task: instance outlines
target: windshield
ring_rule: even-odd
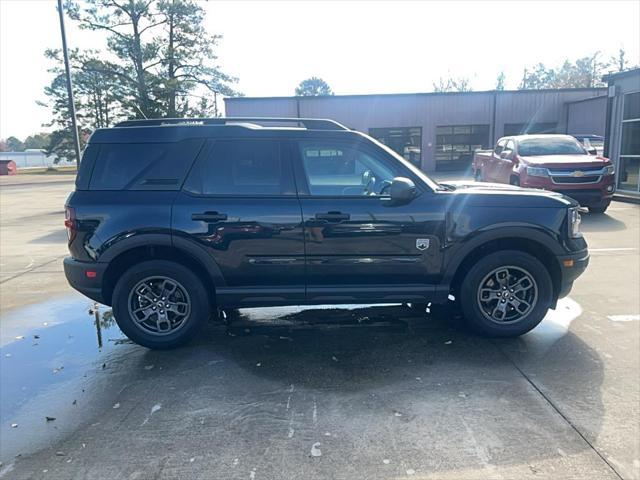
[[[588,138],[582,143],[586,146],[589,146],[598,149],[600,149],[604,147],[604,141],[603,139],[595,138]]]
[[[583,155],[587,153],[581,145],[576,140],[568,138],[541,138],[529,139],[520,141],[518,148],[518,154],[522,156],[566,155],[572,155],[574,154]]]

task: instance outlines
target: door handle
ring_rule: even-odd
[[[351,215],[336,211],[331,211],[326,213],[317,213],[315,216],[316,220],[325,220],[331,222],[337,222],[350,219],[350,216]]]
[[[213,223],[227,220],[227,215],[223,214],[213,211],[207,211],[207,212],[195,214],[192,214],[191,219],[197,221],[203,221],[209,223]]]

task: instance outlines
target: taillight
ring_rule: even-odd
[[[65,219],[64,224],[66,228],[69,244],[74,240],[77,233],[76,214],[74,208],[65,205]]]

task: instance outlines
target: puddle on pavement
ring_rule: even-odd
[[[57,438],[73,431],[105,408],[109,408],[113,400],[136,376],[147,360],[157,354],[130,342],[118,328],[110,308],[95,304],[76,294],[47,302],[31,305],[3,315],[0,342],[0,460],[7,463],[17,454],[24,455],[49,445]],[[406,323],[398,321],[399,309],[410,315],[410,309],[397,305],[370,306],[358,305],[336,306],[256,308],[232,311],[233,321],[227,328],[229,335],[281,335],[282,329],[335,328],[359,326],[370,329],[381,328],[406,328]],[[198,343],[211,341],[206,333]]]
[[[89,386],[95,383],[95,377],[102,370],[102,364],[108,364],[116,347],[123,353],[133,345],[119,345],[124,336],[118,328],[108,307],[95,305],[81,297],[74,296],[34,305],[11,312],[2,317],[3,335],[0,353],[0,453],[4,462],[8,453],[14,454],[29,450],[32,445],[40,444],[53,433],[71,426],[74,422],[67,422],[64,417],[72,414],[79,401],[89,401],[91,394]],[[47,421],[46,416],[55,419]]]

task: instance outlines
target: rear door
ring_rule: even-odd
[[[340,303],[370,299],[378,301],[423,301],[428,298],[441,268],[440,241],[444,224],[444,205],[440,205],[434,194],[421,185],[423,195],[407,205],[390,205],[387,189],[394,177],[411,175],[401,164],[372,143],[328,139],[294,141],[291,146],[305,230],[307,269],[307,299],[312,302]]]
[[[221,139],[208,142],[196,161],[173,206],[172,221],[174,236],[183,241],[195,242],[215,260],[223,279],[223,284],[215,286],[219,302],[226,305],[241,306],[296,303],[304,299],[304,243],[300,205],[297,198],[290,159],[282,142],[276,139]]]

